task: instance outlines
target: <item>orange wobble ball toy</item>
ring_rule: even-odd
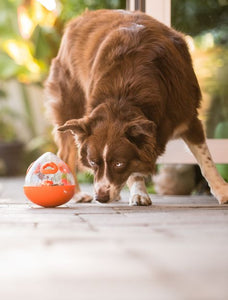
[[[73,197],[75,189],[75,185],[74,178],[67,164],[51,152],[47,152],[41,156],[34,162],[29,166],[25,179],[24,192],[28,199],[34,203],[41,206],[46,207],[55,207],[66,203]]]

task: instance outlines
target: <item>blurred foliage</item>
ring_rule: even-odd
[[[226,121],[220,121],[216,127],[215,132],[215,138],[228,138],[228,120]],[[216,166],[219,172],[224,179],[228,182],[228,164],[217,164]]]
[[[0,136],[0,142],[4,140],[6,142],[11,142],[11,141],[16,139],[17,136],[16,135],[15,128],[13,122],[15,116],[13,111],[11,110],[6,106],[5,106],[1,108],[0,113],[0,129],[1,127]]]
[[[214,30],[214,28],[222,28],[226,23],[226,27],[228,21],[227,17],[228,13],[228,1],[226,0],[178,0],[172,0],[171,11],[171,23],[174,28],[187,34],[195,36],[202,33],[203,31]],[[223,32],[222,36],[227,40],[227,34]]]
[[[177,29],[190,35],[194,38],[189,38],[190,42],[190,49],[192,53],[194,66],[203,94],[205,98],[202,105],[201,117],[206,123],[208,137],[214,137],[214,133],[218,122],[223,121],[228,119],[228,87],[227,83],[228,69],[228,34],[228,0],[185,0],[181,1],[177,0],[172,0],[172,26]]]
[[[77,178],[79,183],[86,183],[90,184],[93,183],[94,178],[92,173],[86,172],[77,172]]]
[[[16,134],[14,126],[15,119],[19,118],[19,114],[17,112],[7,105],[7,94],[5,90],[0,86],[0,134],[0,142],[4,140],[5,142],[9,142],[16,139]]]
[[[110,9],[120,9],[120,8],[124,9],[126,6],[126,0],[76,0],[78,1],[72,0],[61,0],[62,8],[63,8],[60,15],[60,19],[65,22],[71,19],[77,15],[81,14],[85,9],[86,8],[90,9],[88,10],[93,10],[105,8]]]
[[[70,19],[80,14],[87,9],[91,10],[101,8],[125,8],[125,0],[56,0],[56,8],[50,11],[39,2],[35,0],[5,0],[0,2],[0,79],[5,80],[16,77],[18,81],[25,83],[42,83],[48,72],[51,60],[57,53],[65,24]]]

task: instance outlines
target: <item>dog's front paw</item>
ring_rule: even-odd
[[[218,201],[219,201],[219,204],[228,204],[228,196],[226,195],[222,195]]]
[[[221,187],[216,187],[216,189],[215,190],[211,190],[212,193],[218,201],[220,205],[221,204],[228,204],[228,184],[226,183],[220,186]]]
[[[116,201],[117,202],[121,200],[121,197],[119,193],[117,196],[116,195],[113,201]]]
[[[148,194],[135,194],[130,197],[129,205],[134,206],[148,206],[152,204],[152,202]]]
[[[79,192],[75,194],[73,200],[74,198],[75,202],[80,203],[87,203],[92,201],[93,199],[94,198],[90,195],[84,192]]]
[[[214,196],[217,198],[217,199],[220,205],[221,204],[228,204],[228,194],[226,193],[220,192],[222,193],[220,193]]]

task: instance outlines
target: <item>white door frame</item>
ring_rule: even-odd
[[[170,26],[171,22],[171,0],[128,0],[127,3],[127,9],[131,11],[138,10],[145,12],[160,21],[168,26]]]

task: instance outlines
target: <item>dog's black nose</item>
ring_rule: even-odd
[[[96,194],[95,199],[95,200],[101,203],[105,203],[109,202],[110,198],[109,193],[106,193],[102,191],[100,191]]]

